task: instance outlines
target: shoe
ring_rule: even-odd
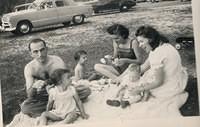
[[[121,101],[121,106],[122,108],[126,108],[127,106],[131,106],[130,105],[129,101]]]
[[[111,106],[118,107],[120,106],[120,101],[116,100],[112,100],[108,99],[106,102],[107,104]]]

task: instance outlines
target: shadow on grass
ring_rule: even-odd
[[[183,116],[196,116],[200,115],[199,113],[198,98],[198,93],[197,82],[197,78],[195,78],[191,76],[189,76],[188,83],[186,87],[186,90],[189,94],[188,98],[186,102],[180,109],[181,112]]]

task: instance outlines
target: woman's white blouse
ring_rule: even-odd
[[[185,68],[182,67],[182,65],[180,56],[178,52],[172,45],[168,44],[163,44],[155,49],[154,51],[150,52],[149,57],[151,76],[154,77],[153,73],[154,73],[155,70],[159,68],[163,68],[164,76],[164,81],[162,85],[156,88],[151,90],[152,95],[156,97],[170,97],[180,93],[184,91],[185,88],[187,83],[188,75]]]

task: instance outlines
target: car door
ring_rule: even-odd
[[[57,7],[56,9],[55,5],[53,1],[47,1],[49,2],[41,3],[38,10],[37,11],[37,20],[33,22],[35,23],[33,24],[37,24],[35,25],[39,27],[41,26],[44,26],[58,23],[59,22],[58,18]]]
[[[74,5],[74,4],[69,1],[57,0],[55,1],[55,5],[57,9],[58,16],[60,23],[62,23],[67,22],[72,20],[72,16],[75,15],[77,9],[79,9],[75,6]]]

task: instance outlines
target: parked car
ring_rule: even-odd
[[[91,16],[93,12],[92,6],[90,5],[86,5],[74,2],[73,0],[35,0],[33,3],[22,5],[15,8],[15,12],[4,14],[2,18],[2,27],[4,31],[9,31],[15,34],[26,34],[32,31],[32,28],[36,28],[45,26],[50,25],[64,23],[62,24],[67,25],[71,23],[71,21],[75,24],[79,24],[83,23],[85,18]]]
[[[109,10],[120,10],[120,12],[128,11],[128,10],[134,6],[136,6],[136,0],[99,0],[95,3],[93,3],[93,9],[95,13],[104,12],[102,11]]]

